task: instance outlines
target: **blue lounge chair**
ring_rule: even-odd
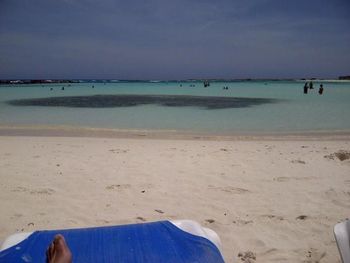
[[[68,245],[73,255],[73,263],[122,262],[188,262],[219,263],[224,261],[220,251],[220,240],[214,231],[207,228],[201,227],[198,223],[188,220],[180,220],[178,221],[163,221],[147,223],[116,226],[60,230],[52,230],[38,231],[31,233],[22,233],[11,236],[5,241],[0,252],[0,262],[9,262],[13,263],[22,262],[46,262],[46,250],[56,234],[62,234],[65,238]]]

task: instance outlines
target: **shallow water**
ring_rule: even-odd
[[[324,82],[324,95],[319,95],[317,91],[320,83],[314,82],[315,89],[310,91],[307,95],[303,94],[303,82],[291,81],[244,81],[240,82],[212,82],[209,88],[204,88],[201,82],[160,82],[156,83],[144,82],[86,83],[31,85],[0,85],[0,125],[61,125],[129,129],[157,129],[220,133],[249,132],[288,132],[350,130],[350,82]],[[138,103],[134,96],[135,104],[131,100],[131,105],[123,105],[116,107],[77,107],[73,105],[69,107],[55,106],[27,106],[11,105],[7,102],[11,100],[43,98],[100,95],[125,95],[165,95],[169,98],[176,94],[185,96],[172,105],[164,103]],[[265,103],[255,103],[245,104],[241,107],[207,107],[193,103],[188,104],[185,99],[189,96],[237,98],[245,102],[245,98],[256,99],[267,99]],[[228,91],[224,89],[227,85]]]

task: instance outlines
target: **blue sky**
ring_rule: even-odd
[[[175,79],[198,78],[284,78],[307,77],[336,77],[350,74],[350,0],[205,0],[131,0],[125,1],[103,0],[0,0],[0,78],[101,78],[124,79]]]

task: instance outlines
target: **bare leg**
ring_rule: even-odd
[[[48,248],[46,252],[47,258],[47,262],[50,263],[71,263],[72,261],[72,255],[70,250],[66,243],[64,238],[62,235],[58,234],[59,235],[56,235],[54,239]]]

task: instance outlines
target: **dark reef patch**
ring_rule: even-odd
[[[67,107],[92,108],[126,107],[153,104],[172,107],[183,107],[190,106],[211,109],[242,108],[265,104],[278,102],[280,100],[265,98],[247,98],[223,97],[201,96],[173,95],[95,95],[91,96],[78,96],[58,97],[38,98],[14,100],[8,101],[9,104],[19,106],[44,106]]]

